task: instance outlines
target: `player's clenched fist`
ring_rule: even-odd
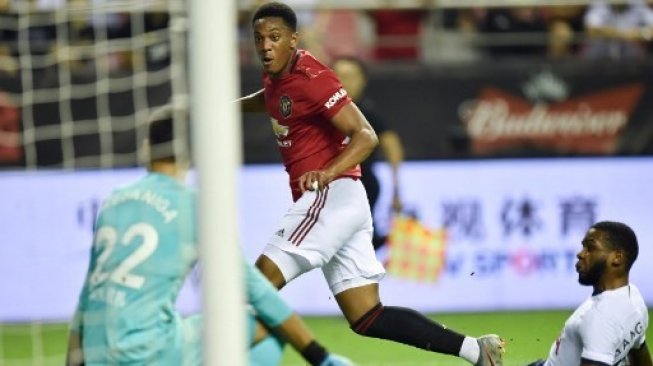
[[[311,171],[307,172],[300,176],[298,183],[300,189],[302,193],[308,190],[314,191],[321,190],[333,179],[326,171],[320,170],[318,171]]]

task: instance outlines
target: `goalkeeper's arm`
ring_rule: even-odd
[[[318,343],[312,333],[300,317],[296,314],[292,310],[279,295],[277,291],[267,279],[251,264],[245,263],[246,289],[249,303],[255,308],[258,319],[268,328],[273,330],[285,340],[313,366],[323,365],[332,366],[350,365],[348,360],[337,355],[329,354],[327,350]]]
[[[83,315],[86,308],[86,304],[89,290],[89,281],[95,262],[91,254],[91,259],[87,273],[79,298],[75,313],[71,322],[70,327],[68,346],[66,361],[66,366],[84,366],[84,361],[83,346],[82,337],[84,324],[83,323]]]

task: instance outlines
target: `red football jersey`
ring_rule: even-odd
[[[333,71],[318,61],[306,50],[298,50],[296,60],[289,73],[280,78],[272,78],[264,73],[263,79],[266,108],[271,119],[272,125],[288,176],[294,200],[298,199],[301,194],[298,184],[299,177],[309,171],[324,169],[346,146],[349,139],[329,121],[341,108],[351,101],[338,78]],[[345,172],[340,176],[360,177],[359,165]]]

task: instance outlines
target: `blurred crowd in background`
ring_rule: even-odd
[[[414,1],[380,0],[348,3],[346,9],[341,1],[329,0],[288,0],[287,3],[298,10],[302,45],[326,63],[339,56],[354,56],[370,63],[391,62],[412,62],[430,64],[441,62],[460,62],[509,57],[519,57],[630,60],[646,60],[653,52],[653,1],[637,0],[610,2],[603,0],[589,0],[583,5],[486,7],[466,6],[475,2],[464,2],[466,7],[434,7],[432,1],[418,0]],[[143,33],[143,42],[157,43],[157,31],[167,29],[170,17],[163,1],[160,7],[148,6],[146,1],[141,4],[142,12],[111,12],[112,0],[0,0],[0,72],[15,73],[18,69],[21,40],[28,40],[30,53],[49,56],[54,60],[68,62],[73,69],[82,70],[89,67],[99,67],[92,47],[98,39],[112,42],[113,49],[103,66],[109,73],[127,71],[142,63],[164,58],[167,51],[152,47],[146,55],[128,42],[119,42]],[[250,14],[263,1],[257,0],[238,1],[238,20],[241,63],[245,66],[257,64],[251,39]],[[109,10],[91,15],[82,9],[91,5],[95,7],[107,5]],[[69,9],[80,9],[77,13],[53,20],[64,5]],[[20,18],[29,13],[28,21]]]
[[[407,8],[404,0],[381,0],[374,2],[376,8],[358,8],[351,1],[348,9],[329,8],[329,0],[290,0],[300,11],[300,34],[304,47],[326,62],[343,55],[356,56],[368,62],[417,62],[426,63],[474,61],[487,58],[520,57],[602,59],[624,60],[643,59],[652,54],[653,46],[653,6],[645,0],[630,0],[617,3],[600,0],[588,0],[586,5],[486,7],[429,7],[430,1],[407,2],[415,7]],[[242,6],[239,19],[243,62],[253,62],[249,30],[250,11],[262,2],[254,0],[249,7]],[[526,4],[530,1],[520,1],[512,4]]]
[[[120,12],[114,9],[130,8],[129,2],[125,7],[125,1],[99,0],[0,0],[0,72],[15,74],[19,68],[19,59],[21,55],[42,56],[45,61],[40,63],[44,67],[57,64],[66,64],[74,71],[82,72],[89,69],[110,74],[118,74],[132,71],[140,65],[149,65],[167,62],[168,54],[167,46],[170,15],[163,3],[153,6],[147,6],[148,1],[133,3],[140,6],[141,11]],[[39,64],[30,66],[38,68]]]

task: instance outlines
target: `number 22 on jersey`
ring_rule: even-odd
[[[131,225],[119,239],[117,230],[111,226],[103,226],[98,229],[95,236],[95,244],[101,252],[97,259],[96,265],[90,278],[90,284],[96,285],[106,280],[135,289],[140,289],[143,285],[145,281],[145,277],[131,273],[132,270],[151,256],[158,246],[159,240],[159,236],[157,230],[151,225],[143,222]],[[115,248],[118,243],[125,246],[131,246],[135,243],[137,238],[141,238],[140,244],[137,248],[112,270],[105,272],[106,264]]]

